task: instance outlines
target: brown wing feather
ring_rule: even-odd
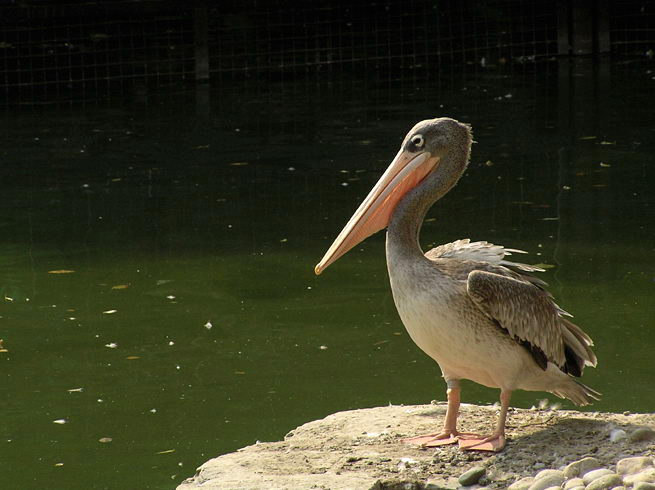
[[[531,347],[542,351],[549,360],[566,372],[580,377],[584,364],[596,366],[596,357],[591,350],[592,341],[581,329],[563,317],[566,313],[554,303],[549,293],[530,282],[487,271],[474,270],[468,274],[467,289],[469,295],[477,306],[488,316],[494,320],[520,343],[527,342]]]

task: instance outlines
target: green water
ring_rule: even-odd
[[[468,237],[531,251],[524,261],[553,265],[544,275],[561,306],[570,311],[596,341],[600,367],[586,371],[584,381],[605,395],[593,408],[608,411],[650,411],[655,404],[653,369],[655,294],[653,203],[655,124],[650,111],[653,81],[646,65],[560,66],[550,64],[535,70],[449,75],[424,79],[324,82],[224,83],[204,93],[183,90],[171,95],[66,107],[29,107],[4,112],[0,128],[0,335],[8,352],[0,354],[3,423],[0,428],[0,467],[3,488],[120,489],[171,489],[209,458],[261,440],[277,440],[295,426],[339,410],[445,399],[437,366],[412,344],[396,314],[387,282],[382,233],[369,239],[316,278],[313,267],[394,154],[405,132],[419,119],[447,115],[472,123],[476,134],[471,167],[458,187],[431,210],[421,236],[425,246]],[[494,403],[498,391],[467,383],[462,394],[465,402]],[[541,393],[516,393],[512,403],[526,408],[548,395]]]

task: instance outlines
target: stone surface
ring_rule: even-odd
[[[616,473],[608,469],[604,468],[597,469],[592,470],[583,474],[582,477],[585,484],[586,485],[597,479],[606,475],[612,475]]]
[[[624,458],[618,461],[616,466],[618,474],[623,475],[628,475],[636,473],[648,467],[653,467],[654,465],[653,459],[645,456],[638,457],[634,457]]]
[[[620,476],[613,472],[605,475],[595,479],[588,484],[585,488],[585,490],[609,490],[617,486],[622,485],[623,482]]]
[[[655,439],[655,431],[650,428],[646,428],[642,427],[637,429],[630,433],[628,437],[631,442],[636,442],[649,441]]]
[[[459,484],[463,486],[470,486],[476,484],[486,472],[486,468],[482,466],[475,466],[461,475],[458,479]]]
[[[569,480],[565,483],[564,488],[565,490],[569,490],[573,488],[579,487],[583,487],[585,486],[584,482],[581,478],[577,477]]]
[[[580,460],[571,463],[564,468],[564,473],[567,478],[572,478],[580,476],[592,470],[596,469],[601,468],[602,464],[599,460],[593,457],[587,457]]]
[[[552,476],[554,475],[562,479],[562,482],[565,478],[565,476],[563,472],[564,471],[551,469],[546,469],[538,472],[535,476],[535,480],[538,480],[542,478]]]
[[[610,436],[609,437],[611,442],[619,442],[627,438],[627,434],[624,430],[620,429],[615,429],[610,432]]]
[[[620,427],[630,434],[639,428],[655,426],[655,414],[612,414],[596,412],[556,411],[513,409],[509,416],[507,446],[502,453],[463,452],[455,445],[426,449],[401,443],[403,438],[433,432],[441,427],[446,407],[445,402],[431,405],[407,406],[389,406],[341,412],[303,425],[291,431],[283,441],[258,443],[208,461],[201,466],[195,475],[179,485],[178,490],[212,490],[237,488],[252,490],[290,488],[369,489],[376,485],[379,490],[421,489],[455,489],[459,487],[458,477],[472,466],[486,466],[484,485],[490,490],[525,490],[536,482],[526,479],[526,486],[518,487],[509,484],[525,477],[533,477],[537,471],[535,464],[545,468],[556,468],[568,462],[577,462],[572,467],[579,474],[581,468],[587,470],[599,467],[614,468],[618,460],[631,456],[654,456],[655,450],[649,443],[614,444],[609,441],[607,427]],[[460,412],[459,428],[466,431],[486,433],[497,418],[497,408],[462,404]],[[648,469],[625,478],[635,478],[634,482],[655,480],[655,474],[644,473]],[[587,456],[592,454],[596,465],[591,468]]]
[[[534,481],[534,477],[524,477],[510,485],[507,490],[528,490]]]
[[[624,484],[628,485],[633,485],[638,482],[646,482],[655,483],[655,468],[647,468],[637,473],[630,475],[626,475],[623,479]]]
[[[529,488],[529,490],[545,490],[553,486],[561,487],[561,485],[565,479],[563,475],[550,474],[543,477],[535,480]]]
[[[643,482],[638,482],[632,487],[633,489],[634,490],[655,490],[655,483]]]

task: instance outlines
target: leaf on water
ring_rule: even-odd
[[[70,393],[77,392],[83,392],[84,388],[82,387],[78,388],[69,389],[66,391]]]
[[[580,137],[579,140],[592,140],[597,139],[597,136],[582,136],[584,137]]]
[[[101,443],[107,443],[112,442],[113,439],[110,437],[103,437],[98,440]]]
[[[129,284],[120,284],[111,287],[112,290],[120,290],[129,288]]]
[[[402,332],[392,332],[393,335],[400,336],[402,335]]]
[[[73,270],[61,269],[59,270],[51,270],[47,272],[50,274],[70,274],[76,272]]]
[[[2,339],[0,339],[0,353],[8,352],[9,351],[5,348],[3,342],[5,341]]]
[[[57,424],[62,425],[67,423],[67,420],[65,419],[57,419],[52,422],[55,424]]]
[[[548,269],[555,268],[556,266],[552,264],[543,263],[539,263],[537,264],[531,264],[531,266],[543,269]]]
[[[59,463],[55,463],[54,466],[56,467],[60,467],[64,466],[64,463],[58,462]]]
[[[246,166],[250,163],[246,162],[233,162],[228,164],[231,166]]]
[[[132,355],[131,356],[127,356],[126,359],[129,360],[133,360],[140,359],[140,356],[136,356]]]
[[[167,449],[169,450],[165,450],[157,452],[156,454],[167,454],[175,452],[175,449]]]
[[[113,314],[117,312],[116,308],[111,310],[107,310],[102,312],[104,314]]]
[[[13,302],[14,301],[13,298],[9,297],[5,295],[4,297],[5,301],[9,302]]]
[[[389,342],[389,340],[381,340],[376,342],[372,345],[374,346],[378,346]]]

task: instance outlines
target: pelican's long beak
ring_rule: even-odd
[[[439,158],[432,155],[428,152],[411,153],[405,150],[400,150],[385,172],[359,207],[335,240],[314,270],[317,275],[349,250],[369,236],[387,226],[393,211],[400,199],[426,177],[439,162]]]

